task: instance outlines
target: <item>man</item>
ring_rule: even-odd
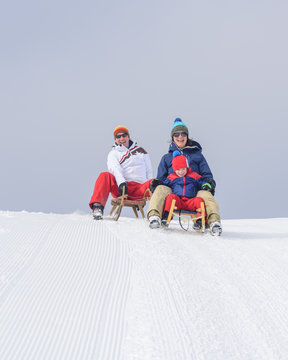
[[[147,152],[130,139],[130,135],[128,129],[123,126],[118,126],[114,129],[113,134],[115,143],[108,155],[107,162],[108,172],[102,172],[97,179],[95,185],[92,197],[89,203],[90,208],[93,210],[93,217],[97,220],[103,219],[103,214],[104,208],[110,193],[115,198],[122,195],[123,189],[130,199],[143,197],[145,192],[149,187],[152,180],[152,168],[150,158]]]

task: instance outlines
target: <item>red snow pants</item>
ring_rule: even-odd
[[[92,209],[92,204],[95,202],[100,203],[104,208],[110,193],[115,198],[120,196],[117,183],[115,177],[111,173],[107,172],[102,172],[97,179],[95,184],[93,193],[91,199],[89,203],[90,208]],[[151,179],[142,184],[135,182],[127,182],[128,190],[128,199],[142,198],[144,196],[146,189],[148,189],[152,179]]]
[[[169,212],[171,207],[172,201],[173,199],[177,200],[175,204],[178,210],[182,209],[184,210],[195,211],[201,210],[201,202],[205,201],[200,197],[189,198],[185,197],[179,197],[178,195],[174,194],[170,194],[165,198],[164,212],[167,211]],[[201,211],[197,212],[197,215],[201,215]]]

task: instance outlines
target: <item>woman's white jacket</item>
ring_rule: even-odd
[[[149,155],[143,148],[137,145],[137,142],[133,142],[129,149],[122,145],[113,144],[112,150],[108,153],[107,163],[108,171],[114,175],[116,179],[118,186],[122,183],[131,181],[139,183],[143,183],[151,179],[152,179],[152,167]]]

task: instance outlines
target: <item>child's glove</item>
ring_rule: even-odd
[[[152,194],[154,192],[157,186],[161,184],[161,181],[158,179],[156,178],[152,180],[150,184],[149,188]]]
[[[211,192],[212,195],[216,194],[215,193],[216,183],[213,179],[209,179],[207,182],[202,185],[202,190],[205,190]]]

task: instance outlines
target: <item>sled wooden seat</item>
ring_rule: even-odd
[[[141,214],[143,219],[145,219],[145,216],[143,208],[145,207],[146,203],[146,201],[150,199],[151,194],[149,189],[146,190],[144,195],[143,198],[132,199],[128,199],[126,194],[125,196],[125,190],[123,187],[123,192],[122,196],[112,199],[111,202],[112,208],[110,212],[110,216],[113,216],[113,218],[116,222],[119,218],[123,207],[131,207],[136,217],[137,218],[138,218],[138,214],[137,210],[139,210]]]
[[[196,220],[201,219],[201,231],[204,232],[205,230],[206,221],[205,216],[205,207],[204,202],[201,202],[201,209],[198,209],[198,214],[200,211],[200,215],[198,215],[196,211],[192,211],[180,209],[178,210],[175,204],[177,200],[173,199],[171,205],[167,221],[167,226],[170,223],[174,215],[179,217],[179,221],[180,225],[183,229],[187,231],[189,227],[189,217],[194,222],[196,222]],[[188,222],[187,226],[185,223]]]

